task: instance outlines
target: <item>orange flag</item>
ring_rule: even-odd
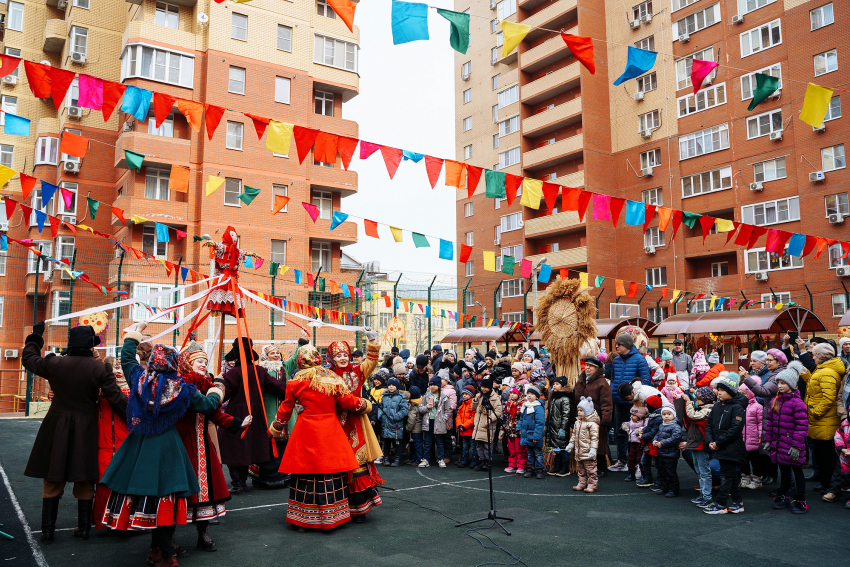
[[[339,136],[323,132],[319,132],[314,143],[314,159],[319,162],[335,164],[338,150]]]
[[[659,217],[659,231],[665,231],[672,217],[673,209],[662,207],[657,207],[656,211]]]
[[[615,279],[615,295],[618,297],[624,296],[626,295],[623,280],[619,279]]]
[[[275,200],[274,205],[272,209],[272,215],[277,214],[282,208],[286,206],[290,199],[289,197],[281,195],[275,195]]]
[[[81,158],[85,157],[88,147],[89,139],[85,137],[75,134],[67,130],[62,133],[62,138],[60,146],[60,151],[69,155]]]
[[[178,109],[186,118],[188,123],[194,132],[200,132],[202,120],[204,112],[204,104],[182,99],[178,99],[177,104]]]
[[[455,187],[460,190],[465,184],[465,164],[451,160],[445,160],[445,185]]]
[[[190,173],[190,169],[188,168],[172,164],[168,188],[180,192],[188,192]]]
[[[351,32],[353,32],[353,21],[355,13],[356,4],[350,0],[327,0],[328,4],[346,25]]]
[[[379,238],[377,230],[377,223],[368,219],[364,219],[364,227],[366,235],[375,238]]]

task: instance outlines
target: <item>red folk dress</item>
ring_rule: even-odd
[[[228,226],[225,230],[221,243],[215,243],[210,258],[214,260],[212,277],[225,276],[237,281],[239,267],[244,261],[247,252],[238,247],[238,236],[233,228]],[[237,318],[237,309],[244,317],[244,300],[241,296],[235,297],[228,283],[225,287],[214,289],[209,296],[208,309],[214,313],[224,313]]]
[[[101,396],[98,401],[98,458],[99,478],[104,474],[114,455],[128,434],[126,423],[122,419],[117,419],[107,400]],[[96,529],[103,529],[107,527],[101,522],[106,505],[110,490],[99,483],[95,495],[92,519]],[[119,386],[124,396],[129,396],[129,387],[124,380],[124,384]]]

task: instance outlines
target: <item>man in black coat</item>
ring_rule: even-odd
[[[415,386],[419,388],[421,392],[426,392],[428,388],[429,379],[434,373],[427,356],[423,355],[418,355],[416,358],[416,362],[414,367],[409,373],[408,378],[409,386]]]
[[[101,343],[91,326],[79,326],[71,329],[68,345],[60,357],[51,352],[42,358],[44,321],[33,326],[33,332],[26,339],[22,355],[22,364],[28,371],[47,380],[53,392],[53,400],[37,434],[24,474],[30,477],[43,478],[42,541],[48,543],[53,541],[59,503],[67,482],[74,482],[73,494],[78,501],[78,525],[73,535],[79,539],[88,539],[94,494],[94,485],[99,479],[98,454],[98,395],[100,391],[121,420],[126,420],[127,399],[117,386],[112,367],[94,358],[94,348]]]

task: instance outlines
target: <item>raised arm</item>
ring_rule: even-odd
[[[45,324],[42,321],[33,327],[33,332],[26,337],[25,345],[22,354],[22,363],[23,367],[38,376],[45,377],[45,358],[41,357],[41,350],[44,344],[43,334],[45,329]]]
[[[378,356],[380,349],[380,345],[377,340],[377,333],[371,330],[368,326],[366,333],[369,340],[366,347],[366,354],[359,367],[363,377],[364,382],[368,381],[377,366],[378,360]],[[373,337],[370,333],[374,334]]]

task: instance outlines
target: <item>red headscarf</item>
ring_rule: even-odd
[[[226,247],[222,260],[226,261],[228,269],[232,270],[238,265],[239,255],[238,240],[235,240],[231,235],[231,233],[236,234],[235,230],[232,226],[228,226],[225,230],[225,232],[222,238],[222,242]]]

